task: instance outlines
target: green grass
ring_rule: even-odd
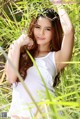
[[[80,42],[79,37],[80,39],[80,32],[79,34],[80,28],[79,23],[80,25],[79,14],[80,6],[77,4],[73,4],[71,5],[67,4],[64,6],[68,13],[70,17],[72,22],[75,29],[75,40],[73,52],[73,56],[71,61],[62,74],[60,78],[61,82],[55,89],[55,98],[52,94],[48,95],[47,99],[39,104],[39,105],[43,105],[45,104],[49,106],[50,106],[54,107],[49,109],[51,110],[45,114],[47,115],[46,119],[50,118],[51,119],[55,118],[53,119],[80,119],[80,67],[79,69],[80,61]],[[44,7],[50,7],[55,9],[56,11],[56,7],[51,5],[48,0],[40,0],[42,1],[36,0],[19,0],[16,2],[12,1],[7,3],[4,1],[1,2],[0,7],[0,46],[3,47],[4,50],[7,54],[9,45],[16,39],[17,39],[22,32],[23,29],[28,29],[29,24],[32,16],[36,16],[38,12],[39,11]],[[10,106],[12,93],[12,89],[8,82],[6,80],[5,71],[4,69],[6,60],[5,59],[1,51],[0,54],[0,112],[8,111],[8,110]],[[59,114],[59,112],[61,113],[62,111],[62,115]]]

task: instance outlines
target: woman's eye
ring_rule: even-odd
[[[51,29],[47,29],[45,30],[51,31]]]
[[[35,26],[35,28],[40,28],[40,26]]]

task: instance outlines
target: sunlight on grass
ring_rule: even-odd
[[[80,61],[80,39],[79,41],[80,36],[79,32],[80,28],[79,26],[80,22],[79,17],[79,12],[80,6],[77,4],[67,4],[63,6],[66,8],[66,9],[70,17],[72,22],[75,29],[75,40],[73,52],[73,56],[71,61],[69,62],[65,62],[69,65],[61,74],[60,80],[61,80],[60,84],[55,88],[55,96],[49,93],[48,89],[46,88],[47,94],[47,99],[44,101],[36,105],[40,106],[45,105],[46,113],[46,119],[53,119],[54,116],[55,118],[56,119],[80,119],[80,67],[79,69]],[[37,15],[38,11],[39,11],[44,7],[50,7],[55,9],[56,11],[56,7],[51,5],[48,0],[45,3],[45,0],[24,0],[20,0],[15,2],[13,1],[5,2],[1,2],[0,7],[0,45],[7,54],[9,46],[9,45],[20,36],[20,35],[25,27],[27,30],[32,17]],[[1,51],[0,53],[0,112],[8,111],[11,102],[12,90],[11,85],[7,82],[4,69],[6,60],[5,59]],[[41,75],[39,71],[39,73],[44,83],[45,87],[46,87],[46,86],[42,76]],[[48,107],[51,107],[49,111],[48,108]],[[73,0],[73,2],[76,2],[76,0]],[[31,55],[27,52],[29,56]],[[67,0],[63,0],[64,2]],[[69,0],[66,1],[69,2]],[[32,57],[31,58],[33,61]]]

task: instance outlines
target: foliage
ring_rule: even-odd
[[[80,37],[80,33],[79,35],[80,28],[79,23],[80,25],[79,17],[80,7],[79,5],[75,3],[76,4],[65,4],[64,6],[68,13],[70,17],[74,27],[75,31],[75,37],[74,35],[75,40],[74,44],[73,55],[71,62],[69,62],[69,65],[61,75],[61,83],[56,87],[55,92],[56,96],[55,97],[51,96],[52,102],[51,100],[47,100],[44,102],[43,103],[47,105],[52,105],[54,108],[54,110],[52,109],[50,113],[51,116],[53,114],[53,110],[55,113],[54,115],[55,117],[55,119],[79,119],[80,117],[80,103],[79,105],[80,99],[80,68],[79,70],[80,59],[79,54],[80,56],[80,43],[79,39]],[[54,6],[47,0],[38,0],[1,0],[0,5],[0,46],[2,46],[6,53],[8,52],[8,48],[11,43],[16,39],[17,39],[22,32],[23,28],[24,29],[28,30],[28,28],[31,18],[37,15],[39,13],[37,12],[43,9],[41,8],[47,7],[45,8],[49,7],[53,8],[56,10],[57,10],[55,6]],[[5,60],[3,56],[2,52],[0,52],[0,112],[7,111],[9,108],[11,100],[12,90],[11,86],[10,86],[6,80],[5,73]],[[58,114],[58,112],[62,112],[62,114]],[[54,117],[49,117],[52,119]],[[76,2],[75,0],[73,1]]]

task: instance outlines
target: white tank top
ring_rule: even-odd
[[[10,117],[13,113],[14,114],[21,116],[27,117],[28,115],[30,118],[30,112],[26,109],[28,109],[28,105],[32,103],[32,101],[29,96],[26,92],[24,88],[21,83],[20,81],[19,83],[16,84],[18,85],[14,84],[13,85],[12,101],[11,106],[8,114]],[[43,77],[47,87],[48,87],[49,91],[52,92],[54,91],[53,86],[53,84],[55,77],[57,74],[56,66],[55,61],[55,52],[49,52],[46,56],[38,58],[35,58],[35,61],[38,67],[40,72],[41,72],[41,74]],[[45,99],[45,90],[46,92],[44,84],[35,66],[34,65],[27,70],[27,75],[24,82],[32,95],[34,98],[36,102],[37,102],[41,101],[44,96]],[[35,114],[36,110],[36,108],[32,108],[31,111],[33,116]]]

